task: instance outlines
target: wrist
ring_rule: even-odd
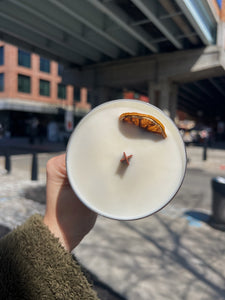
[[[43,219],[43,223],[47,226],[50,232],[58,239],[60,243],[64,248],[66,251],[70,252],[72,250],[69,245],[58,225],[56,220],[54,220],[47,215],[45,215]]]

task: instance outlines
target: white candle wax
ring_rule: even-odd
[[[184,144],[176,126],[161,110],[149,104],[134,100],[115,100],[103,104],[97,107],[81,120],[71,136],[67,150],[67,171],[70,183],[74,191],[85,205],[99,214],[112,218],[123,220],[129,220],[145,217],[157,211],[166,205],[174,196],[181,185],[185,173],[186,163],[186,156]],[[149,132],[143,129],[119,120],[119,116],[126,112],[136,112],[151,115],[156,118],[164,125],[167,136],[165,140],[161,135]],[[129,160],[129,165],[120,161],[124,151],[128,155],[133,155]]]

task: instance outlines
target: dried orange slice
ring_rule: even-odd
[[[124,113],[120,115],[119,120],[129,123],[144,129],[150,132],[156,133],[162,135],[164,139],[165,138],[167,137],[164,125],[156,118],[150,115],[138,113],[136,112],[127,112],[129,113]]]

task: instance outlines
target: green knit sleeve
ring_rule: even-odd
[[[43,222],[42,217],[38,215],[34,215],[23,224],[17,228],[0,240],[0,289],[1,299],[27,299],[32,300],[39,299],[63,299],[67,300],[72,299],[86,300],[91,299],[98,299],[81,270],[79,264],[75,261],[70,253],[66,252],[57,239],[50,232]]]

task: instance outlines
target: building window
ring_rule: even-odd
[[[4,73],[0,73],[0,92],[3,92],[4,90]]]
[[[50,82],[45,80],[41,80],[40,78],[40,82],[39,91],[40,95],[46,96],[50,96]]]
[[[42,57],[40,57],[40,71],[47,72],[45,73],[50,73],[50,60]]]
[[[4,48],[2,45],[0,48],[0,65],[3,65],[4,63]]]
[[[31,81],[29,76],[27,76],[19,74],[18,77],[18,90],[19,92],[30,93],[31,89]]]
[[[19,49],[18,52],[18,65],[23,66],[29,68],[31,67],[31,54],[29,52]]]
[[[61,99],[66,99],[66,85],[62,84],[58,84],[58,98]]]
[[[58,76],[62,76],[63,70],[64,70],[64,66],[62,64],[58,64]]]
[[[73,92],[74,96],[74,100],[79,101],[80,101],[80,88],[74,86],[74,94]]]

